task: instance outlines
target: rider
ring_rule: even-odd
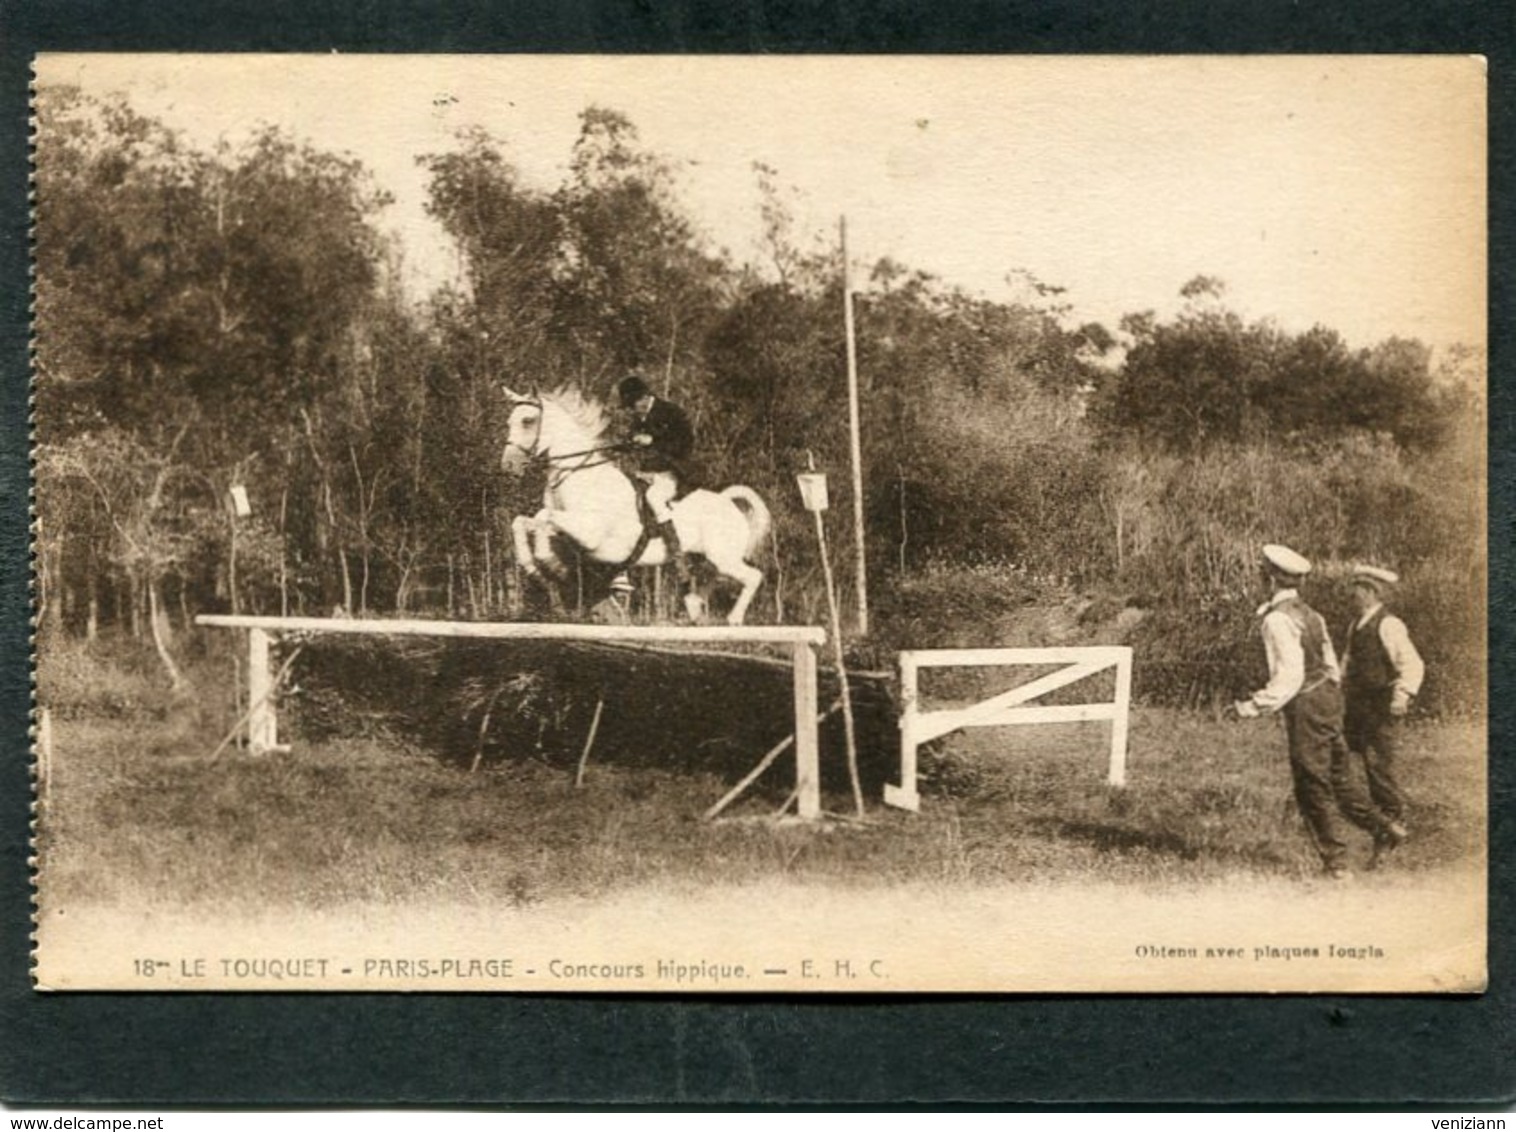
[[[669,561],[675,563],[681,578],[688,573],[670,505],[687,477],[687,461],[694,444],[694,433],[687,414],[676,404],[654,395],[644,378],[634,372],[618,382],[617,391],[621,405],[634,414],[630,432],[630,442],[637,467],[633,474],[647,484],[645,498],[665,544]]]

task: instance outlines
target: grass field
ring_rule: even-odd
[[[674,685],[662,663],[617,692],[617,725],[603,728],[581,787],[573,779],[587,724],[579,685],[561,703],[540,697],[508,729],[486,750],[472,715],[459,726],[458,703],[399,663],[362,671],[377,705],[405,693],[423,709],[386,714],[303,673],[305,709],[285,712],[290,752],[253,758],[233,744],[211,757],[236,718],[228,653],[199,657],[186,695],[166,694],[156,673],[106,656],[43,650],[38,686],[54,725],[38,823],[38,985],[59,989],[209,989],[192,968],[203,961],[220,989],[290,988],[276,978],[255,985],[221,969],[228,961],[299,957],[343,969],[302,989],[620,990],[658,992],[700,989],[658,973],[665,959],[776,966],[780,978],[733,977],[702,987],[735,991],[1475,991],[1484,985],[1485,735],[1475,723],[1420,723],[1412,729],[1403,774],[1415,800],[1412,839],[1383,866],[1345,886],[1325,881],[1289,796],[1279,721],[1224,723],[1193,713],[1139,707],[1133,714],[1126,789],[1106,786],[1107,725],[982,729],[951,736],[922,751],[922,812],[888,811],[877,800],[881,769],[899,759],[875,718],[868,730],[869,811],[863,820],[773,820],[793,781],[793,760],[783,759],[715,823],[700,816],[758,759],[787,713],[746,686],[718,688],[717,703],[747,704],[749,719],[708,716],[703,737],[690,729],[709,690]],[[450,985],[368,973],[374,956],[513,956],[523,979]],[[563,962],[633,973],[609,982],[557,979]],[[845,775],[822,766],[829,810],[851,810]],[[1274,947],[1319,949],[1309,964],[1267,958]],[[1170,947],[1201,956],[1178,966],[1146,957]],[[933,707],[985,690],[936,686]],[[653,695],[656,709],[633,713],[625,697]],[[1214,943],[1240,958],[1208,958]]]
[[[208,902],[225,907],[326,909],[343,905],[487,902],[522,907],[557,899],[607,896],[649,885],[673,890],[786,881],[859,889],[905,884],[949,888],[1025,881],[1057,886],[1119,884],[1153,889],[1313,878],[1320,867],[1290,804],[1283,740],[1276,721],[1221,723],[1193,714],[1152,709],[1134,711],[1127,789],[1105,786],[1106,728],[1098,724],[974,731],[948,738],[924,758],[923,812],[909,816],[871,802],[868,820],[811,827],[765,821],[788,790],[794,765],[781,760],[756,791],[712,824],[699,817],[757,757],[757,750],[723,774],[590,762],[585,785],[575,788],[572,764],[524,758],[484,763],[475,773],[418,745],[383,735],[296,743],[291,753],[254,758],[232,748],[213,761],[209,756],[227,723],[211,708],[180,703],[71,711],[58,720],[39,841],[45,900],[53,903]],[[1485,843],[1483,728],[1468,722],[1414,726],[1403,776],[1414,796],[1413,837],[1373,881],[1479,864]],[[826,799],[831,809],[850,808],[840,793]]]

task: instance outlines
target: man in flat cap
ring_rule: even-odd
[[[1377,838],[1394,836],[1390,822],[1373,807],[1366,793],[1347,772],[1349,757],[1342,733],[1343,706],[1337,658],[1323,618],[1300,598],[1298,586],[1311,569],[1309,560],[1284,545],[1265,545],[1262,565],[1273,596],[1258,610],[1269,672],[1268,684],[1232,708],[1243,719],[1278,712],[1284,715],[1295,800],[1315,842],[1328,875],[1336,880],[1348,877],[1344,817],[1370,831]]]
[[[1359,615],[1348,629],[1343,652],[1345,712],[1344,735],[1350,751],[1363,759],[1371,800],[1397,828],[1376,841],[1376,854],[1394,848],[1405,835],[1406,798],[1394,772],[1401,745],[1402,722],[1424,679],[1425,667],[1403,621],[1385,606],[1384,597],[1399,578],[1392,570],[1370,565],[1358,565],[1352,572],[1353,599]]]

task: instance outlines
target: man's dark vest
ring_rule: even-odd
[[[1377,689],[1390,687],[1398,676],[1383,643],[1380,631],[1382,621],[1389,611],[1381,605],[1363,625],[1352,628],[1349,634],[1347,683],[1356,688]]]
[[[1300,628],[1304,659],[1304,677],[1302,688],[1307,689],[1319,684],[1329,676],[1324,657],[1324,644],[1327,636],[1325,624],[1322,617],[1297,597],[1288,599],[1275,607],[1287,615]]]

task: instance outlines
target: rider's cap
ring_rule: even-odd
[[[1396,584],[1399,580],[1399,576],[1393,571],[1383,568],[1365,564],[1359,564],[1352,569],[1352,582],[1357,583],[1366,583],[1372,585],[1377,589],[1382,589],[1386,586]]]
[[[621,404],[625,407],[632,407],[638,401],[651,392],[645,380],[639,374],[630,374],[621,379],[617,387],[618,396]]]
[[[1308,559],[1286,546],[1278,544],[1267,544],[1262,547],[1262,554],[1264,561],[1282,574],[1298,577],[1311,573],[1312,565]]]

